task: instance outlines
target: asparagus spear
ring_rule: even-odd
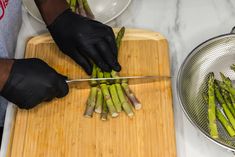
[[[142,106],[140,102],[132,91],[129,87],[129,85],[128,85],[126,80],[123,80],[121,86],[122,84],[123,90],[124,88],[125,93],[129,99],[136,110],[142,109],[141,108]]]
[[[87,16],[86,13],[83,2],[83,0],[77,0],[78,6],[78,13],[82,16],[86,17]]]
[[[235,109],[234,109],[232,104],[230,100],[229,94],[226,90],[222,89],[221,88],[222,94],[227,105],[229,109],[235,118]]]
[[[122,110],[122,106],[120,101],[118,95],[115,84],[113,84],[109,86],[109,90],[113,101],[115,107],[117,111],[117,112],[121,112]]]
[[[235,131],[231,125],[224,116],[222,112],[217,108],[216,113],[216,115],[221,124],[222,124],[231,137],[234,137],[235,135]]]
[[[131,102],[132,104],[135,108],[135,109],[139,110],[140,109],[142,105],[141,104],[129,87],[128,83],[127,85],[127,80],[123,80],[122,82],[122,86],[124,90],[125,93]],[[118,33],[116,39],[116,44],[119,51],[120,48],[122,39],[123,39],[125,32],[125,27],[122,27]],[[113,77],[118,78],[118,76],[117,72],[113,71],[112,70],[111,74]]]
[[[220,73],[223,83],[225,84],[228,89],[229,87],[233,88],[232,83],[232,82],[229,77],[227,77],[222,73]],[[229,94],[234,110],[235,108],[235,99],[233,93],[232,95],[230,91]]]
[[[93,78],[97,78],[97,67],[94,63],[93,65],[91,78],[92,77]],[[93,80],[90,82],[91,86],[97,86],[98,84],[99,83],[95,80]]]
[[[230,93],[235,97],[235,89],[231,86],[229,86],[223,82],[217,80],[217,82],[221,88],[222,88]]]
[[[131,106],[126,98],[124,93],[123,92],[122,88],[120,84],[120,80],[117,79],[115,84],[117,91],[119,99],[121,103],[122,107],[126,113],[129,117],[132,117],[134,114],[131,108]],[[112,70],[111,74],[113,78],[118,78],[119,76],[118,77],[117,72],[113,71]]]
[[[102,111],[103,97],[103,96],[102,92],[100,88],[98,88],[97,96],[95,110],[96,113],[101,113]]]
[[[99,82],[101,83],[100,86],[104,97],[104,101],[105,100],[109,111],[112,117],[117,117],[118,115],[118,113],[117,113],[112,100],[108,89],[108,84],[107,86],[106,82]],[[103,78],[104,76],[103,72],[99,69],[98,70],[98,76],[99,78]]]
[[[121,103],[118,96],[116,88],[114,84],[113,84],[109,86],[109,91],[115,107],[117,112],[121,112],[122,110]],[[104,77],[107,78],[111,78],[111,74],[107,72],[104,72]],[[110,84],[108,81],[107,84]]]
[[[124,36],[125,32],[125,27],[122,27],[118,33],[116,39],[116,43],[118,51],[119,50],[121,45],[121,42]]]
[[[233,108],[235,109],[235,101],[234,97],[230,92],[229,94],[230,98]]]
[[[210,135],[214,138],[218,138],[218,132],[216,122],[216,107],[215,100],[214,83],[214,74],[212,73],[209,74],[208,87],[208,98],[209,96],[208,105],[209,105],[208,109],[209,125]]]
[[[105,121],[106,120],[108,119],[108,108],[106,102],[107,101],[103,101],[102,110],[101,116],[101,120]]]
[[[219,110],[221,109],[216,108],[216,116],[217,118],[224,127],[228,133],[231,137],[235,136],[235,131],[231,125],[228,121],[224,116],[222,112],[222,111]],[[205,100],[208,104],[209,99],[208,101],[208,96],[205,94],[203,94],[204,101]]]
[[[92,18],[90,19],[94,19],[95,18],[93,13],[92,12],[88,3],[87,0],[82,0],[84,9],[86,13],[87,17]]]
[[[86,109],[84,115],[86,117],[92,117],[95,105],[96,105],[96,101],[97,89],[99,88],[95,87],[92,87],[90,91],[90,95],[87,101],[87,104]]]
[[[121,102],[122,106],[122,107],[126,113],[129,117],[132,117],[134,114],[132,110],[131,106],[127,100],[123,92],[122,88],[120,84],[116,83],[115,85],[118,93],[118,96]]]
[[[97,81],[92,80],[90,83],[90,84],[92,88],[91,88],[89,97],[88,97],[86,109],[84,115],[86,117],[92,117],[94,109],[96,105],[96,98],[98,90],[97,85]],[[94,63],[92,71],[92,78],[96,78],[97,75],[96,70],[96,66]]]
[[[77,11],[76,10],[76,6],[77,8],[76,3],[77,5],[76,1],[77,0],[70,0],[70,7],[73,12]]]
[[[225,112],[225,114],[229,121],[232,125],[235,130],[235,118],[234,118],[232,113],[230,111],[227,105],[226,104],[226,103],[223,97],[220,92],[219,87],[217,83],[215,83],[215,91],[216,97],[218,101],[222,107],[224,112]]]

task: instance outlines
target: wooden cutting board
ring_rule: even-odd
[[[131,87],[141,102],[144,107],[140,110],[135,112],[135,116],[131,119],[123,113],[117,118],[113,118],[109,117],[109,120],[105,122],[100,120],[100,118],[97,114],[91,119],[83,117],[86,101],[89,93],[89,89],[79,89],[71,86],[69,95],[62,99],[57,99],[51,102],[41,104],[37,107],[28,111],[18,109],[16,116],[14,128],[12,128],[11,141],[8,148],[8,157],[92,157],[176,157],[175,134],[172,104],[171,80],[160,80],[162,81],[147,84],[137,85],[132,85]],[[142,30],[132,29],[128,29],[121,47],[119,57],[120,62],[123,68],[120,75],[124,76],[129,75],[151,75],[170,76],[170,72],[168,48],[168,44],[166,39],[158,33]],[[37,57],[42,59],[59,72],[71,78],[78,78],[86,76],[79,66],[69,58],[61,53],[49,35],[48,34],[35,37],[28,41],[25,58]]]

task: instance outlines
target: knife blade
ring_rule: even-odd
[[[142,84],[154,82],[163,80],[167,80],[173,78],[170,76],[123,76],[125,77],[111,78],[89,78],[73,79],[67,80],[66,83],[70,85],[76,85],[76,88],[81,89],[91,88],[90,87],[90,82],[93,81],[97,81],[99,84],[102,81],[106,81],[110,83],[113,83],[117,81],[127,80],[129,85]]]

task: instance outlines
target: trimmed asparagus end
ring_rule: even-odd
[[[88,118],[92,118],[93,114],[93,108],[91,107],[87,107],[87,108],[84,114],[84,117]]]
[[[114,118],[118,117],[119,114],[115,112],[110,115]]]
[[[129,99],[136,110],[140,110],[142,106],[140,102],[135,95],[131,90],[129,87],[129,85],[127,83],[123,82],[122,84],[123,90],[124,88],[125,93]]]
[[[103,121],[107,121],[108,119],[108,114],[101,114],[101,120]]]
[[[96,99],[97,91],[98,88],[96,87],[92,87],[90,91],[90,93],[89,97],[87,101],[87,105],[84,115],[86,117],[92,117],[96,103]]]

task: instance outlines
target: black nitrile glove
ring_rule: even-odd
[[[115,42],[115,36],[112,30],[112,28],[99,22],[83,17],[74,13],[69,9],[67,9],[60,15],[55,19],[53,23],[48,26],[48,28],[53,38],[62,52],[66,54],[76,61],[77,63],[83,67],[86,72],[90,75],[92,71],[92,67],[91,60],[104,71],[108,72],[112,70],[119,71],[121,70],[121,66],[119,64],[117,60],[117,48]]]
[[[46,64],[46,63],[39,59],[21,59],[19,60],[15,60],[12,67],[9,77],[4,86],[0,94],[5,98],[10,101],[16,104],[19,108],[28,109],[32,108],[38,104],[44,101],[49,101],[56,97],[59,98],[64,97],[68,92],[68,86],[66,82],[66,77],[57,73],[57,72]]]

